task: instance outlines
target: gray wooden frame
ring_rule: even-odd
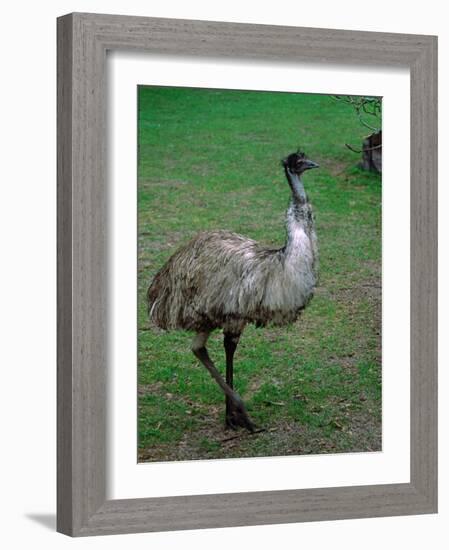
[[[239,24],[75,13],[58,18],[58,443],[57,530],[72,536],[235,526],[430,513],[437,511],[437,37],[429,36]],[[133,50],[142,52],[211,57],[243,58],[410,67],[411,75],[411,461],[411,483],[364,486],[119,500],[106,500],[106,399],[105,390],[107,371],[106,337],[107,307],[106,247],[107,243],[106,126],[106,54],[107,50]]]

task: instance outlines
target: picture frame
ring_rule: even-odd
[[[239,526],[431,513],[437,512],[437,38],[432,36],[289,27],[77,13],[58,17],[58,280],[57,531],[76,536]],[[408,67],[410,71],[411,127],[410,145],[411,171],[411,230],[410,437],[410,483],[406,483],[113,500],[107,500],[106,436],[107,330],[107,246],[108,242],[106,140],[106,51],[117,50],[188,56],[311,62]]]

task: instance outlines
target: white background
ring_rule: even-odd
[[[355,485],[410,482],[409,408],[410,286],[409,224],[410,170],[409,140],[403,136],[409,133],[409,99],[410,79],[408,70],[374,69],[358,69],[317,64],[275,65],[241,61],[181,60],[119,52],[111,55],[108,62],[110,100],[108,112],[110,133],[108,152],[111,196],[110,205],[110,271],[111,275],[109,303],[112,307],[111,323],[108,401],[110,438],[108,449],[110,479],[108,483],[108,498],[127,498]],[[383,265],[382,412],[383,416],[382,452],[287,457],[136,464],[137,433],[135,427],[137,423],[137,371],[131,372],[129,366],[137,363],[136,291],[137,271],[137,253],[136,216],[137,186],[133,184],[137,170],[137,99],[136,88],[137,84],[192,85],[220,88],[232,86],[236,89],[269,89],[275,82],[276,90],[344,94],[383,95],[382,127],[386,138],[382,161],[383,201],[382,232],[389,237],[383,241]],[[400,213],[395,207],[402,203]]]
[[[54,532],[55,492],[55,196],[55,16],[72,11],[83,11],[306,26],[433,34],[440,34],[440,98],[449,97],[448,62],[449,45],[444,2],[428,0],[424,8],[421,2],[390,2],[379,0],[369,9],[358,0],[342,2],[316,0],[312,3],[282,0],[268,4],[229,0],[225,3],[166,0],[161,4],[144,1],[61,1],[44,3],[16,2],[2,9],[1,58],[2,78],[1,93],[1,192],[0,209],[2,266],[0,283],[2,392],[0,401],[2,422],[1,491],[2,544],[9,548],[32,546],[51,548],[79,547],[120,548],[125,544],[133,548],[174,548],[180,545],[185,549],[253,548],[296,547],[370,549],[400,545],[409,548],[445,548],[447,544],[447,523],[449,519],[449,503],[447,421],[449,416],[448,391],[447,350],[443,347],[447,324],[443,310],[449,305],[446,287],[441,285],[441,300],[440,393],[440,514],[432,516],[374,519],[156,534],[146,534],[72,540]],[[440,188],[441,281],[447,280],[447,248],[444,244],[449,221],[443,209],[449,194],[444,183]],[[443,129],[448,120],[448,108],[442,99],[440,107],[440,124]],[[440,158],[449,146],[448,132],[441,132]],[[441,163],[440,181],[448,182],[447,165]]]

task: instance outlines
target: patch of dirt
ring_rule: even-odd
[[[190,182],[186,180],[165,180],[161,181],[157,180],[145,180],[143,181],[139,181],[139,187],[149,188],[150,187],[160,187],[164,188],[168,187],[173,188],[177,188],[182,187],[189,184]]]
[[[351,452],[378,451],[382,451],[382,436],[380,426],[380,422],[375,419],[372,414],[360,413],[360,414],[351,416],[350,421],[347,427],[347,431],[354,439],[355,445]]]
[[[343,370],[350,371],[355,371],[358,360],[357,354],[353,353],[355,354],[350,355],[334,357],[329,357],[330,364],[340,366]]]
[[[160,394],[163,387],[163,383],[158,381],[150,384],[138,385],[138,395],[149,395]]]
[[[320,161],[320,166],[329,172],[333,177],[337,177],[342,175],[348,168],[348,162],[330,161],[324,159]]]
[[[249,385],[248,389],[245,393],[245,400],[248,400],[252,398],[258,391],[264,382],[261,377],[258,379],[253,379]]]
[[[354,282],[347,286],[342,286],[329,280],[327,288],[323,285],[316,289],[316,294],[332,296],[339,302],[347,304],[356,303],[368,299],[375,307],[377,312],[381,314],[382,296],[382,288],[381,263],[370,260],[365,260],[363,265],[371,275],[364,277],[362,281]]]
[[[322,430],[297,422],[280,420],[252,434],[242,429],[235,431],[224,429],[223,407],[209,407],[202,418],[200,424],[194,432],[185,433],[177,444],[160,444],[151,448],[139,450],[139,462],[155,461],[175,461],[267,456],[279,456],[379,451],[382,449],[381,422],[376,418],[364,395],[360,397],[364,406],[361,410],[354,409],[352,405],[343,401],[333,404],[337,413],[329,423],[335,429],[325,437]]]
[[[285,328],[283,332],[283,330],[279,328],[273,327],[266,327],[264,330],[264,341],[268,342],[269,343],[273,342],[277,342],[283,337],[285,333]]]

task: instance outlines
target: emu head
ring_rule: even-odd
[[[290,172],[290,173],[300,175],[308,169],[317,168],[319,167],[319,165],[306,157],[305,153],[298,150],[298,151],[289,155],[282,160],[283,167]]]

